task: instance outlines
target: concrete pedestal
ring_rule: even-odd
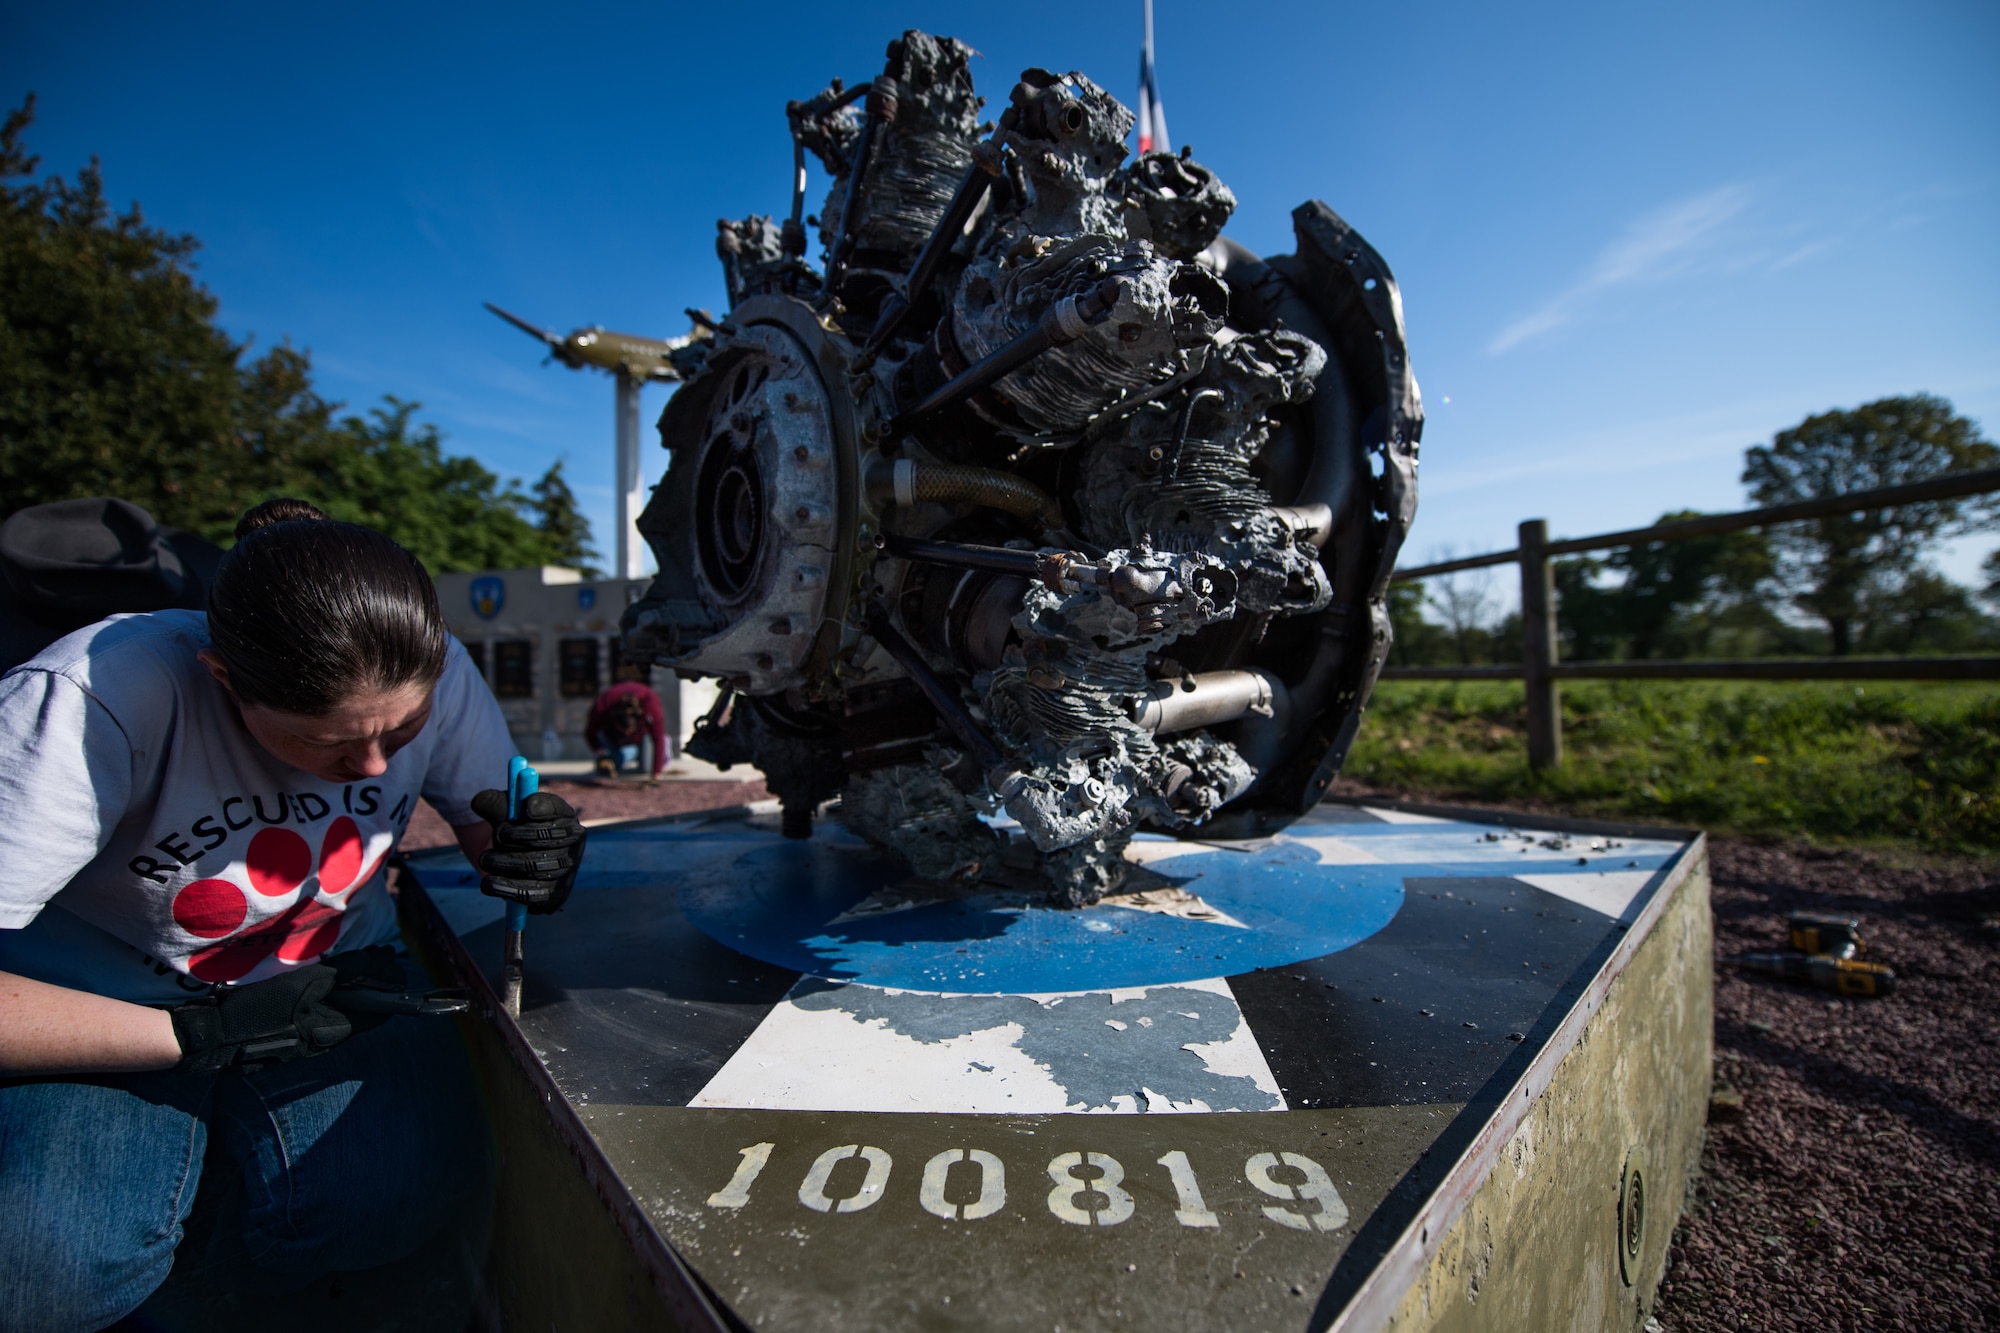
[[[1644,1323],[1705,1118],[1710,1062],[1710,932],[1705,845],[1698,835],[1401,807],[1325,806],[1280,836],[1252,843],[1135,842],[1128,892],[1084,911],[1057,912],[1002,886],[960,896],[912,882],[832,825],[788,843],[769,810],[598,829],[568,910],[530,924],[524,1015],[512,1022],[489,999],[499,957],[499,910],[451,855],[413,856],[409,898],[429,948],[459,963],[486,1004],[466,1030],[480,1057],[503,1162],[491,1289],[504,1328],[1627,1329]]]

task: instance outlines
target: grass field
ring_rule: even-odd
[[[1526,763],[1523,692],[1517,683],[1386,682],[1379,685],[1344,774],[1365,784],[1430,797],[1559,804],[1574,813],[1697,825],[1719,832],[1787,835],[1831,843],[1899,843],[1939,852],[2000,853],[2000,688],[1968,684],[1609,682],[1566,683],[1562,695],[1566,764],[1553,774],[1536,774]]]

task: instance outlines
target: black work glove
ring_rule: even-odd
[[[340,978],[335,968],[315,963],[250,985],[219,988],[216,992],[168,1010],[183,1056],[178,1068],[209,1073],[236,1064],[252,1067],[320,1054],[347,1038],[353,1030],[348,1018],[325,1002]]]
[[[516,819],[506,819],[508,794],[495,788],[478,793],[471,801],[473,811],[494,826],[494,847],[480,857],[479,868],[486,873],[479,887],[488,895],[525,904],[532,914],[550,914],[560,909],[570,893],[583,853],[586,835],[572,807],[560,797],[548,792],[535,792],[522,799]]]
[[[324,956],[320,961],[337,973],[335,1000],[337,1004],[342,991],[360,989],[401,993],[406,987],[405,972],[393,946],[384,944]]]
[[[391,945],[378,945],[327,956],[321,962],[333,968],[339,978],[324,1003],[346,1015],[357,1032],[366,1031],[397,1015],[440,1015],[467,1011],[469,1004],[459,990],[413,990],[403,964]]]
[[[338,979],[324,1003],[345,1015],[358,1033],[380,1025],[391,1015],[408,987],[404,971],[392,945],[378,945],[325,956],[320,961],[335,971]]]

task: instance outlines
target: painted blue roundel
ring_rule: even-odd
[[[831,979],[913,991],[1018,994],[1166,985],[1293,963],[1348,948],[1385,927],[1403,904],[1402,867],[1386,865],[1321,865],[1311,848],[1282,840],[1248,851],[1200,849],[1149,863],[1211,909],[1207,920],[1106,904],[1075,910],[1050,909],[1023,895],[979,894],[908,900],[898,890],[908,873],[851,837],[824,829],[809,840],[764,844],[693,870],[680,891],[681,910],[703,932],[732,949],[775,965]]]

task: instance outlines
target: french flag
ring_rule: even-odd
[[[1158,90],[1154,67],[1153,45],[1153,15],[1152,0],[1144,0],[1145,27],[1141,58],[1137,120],[1138,150],[1141,155],[1156,151],[1167,152],[1171,150],[1162,101]]]

